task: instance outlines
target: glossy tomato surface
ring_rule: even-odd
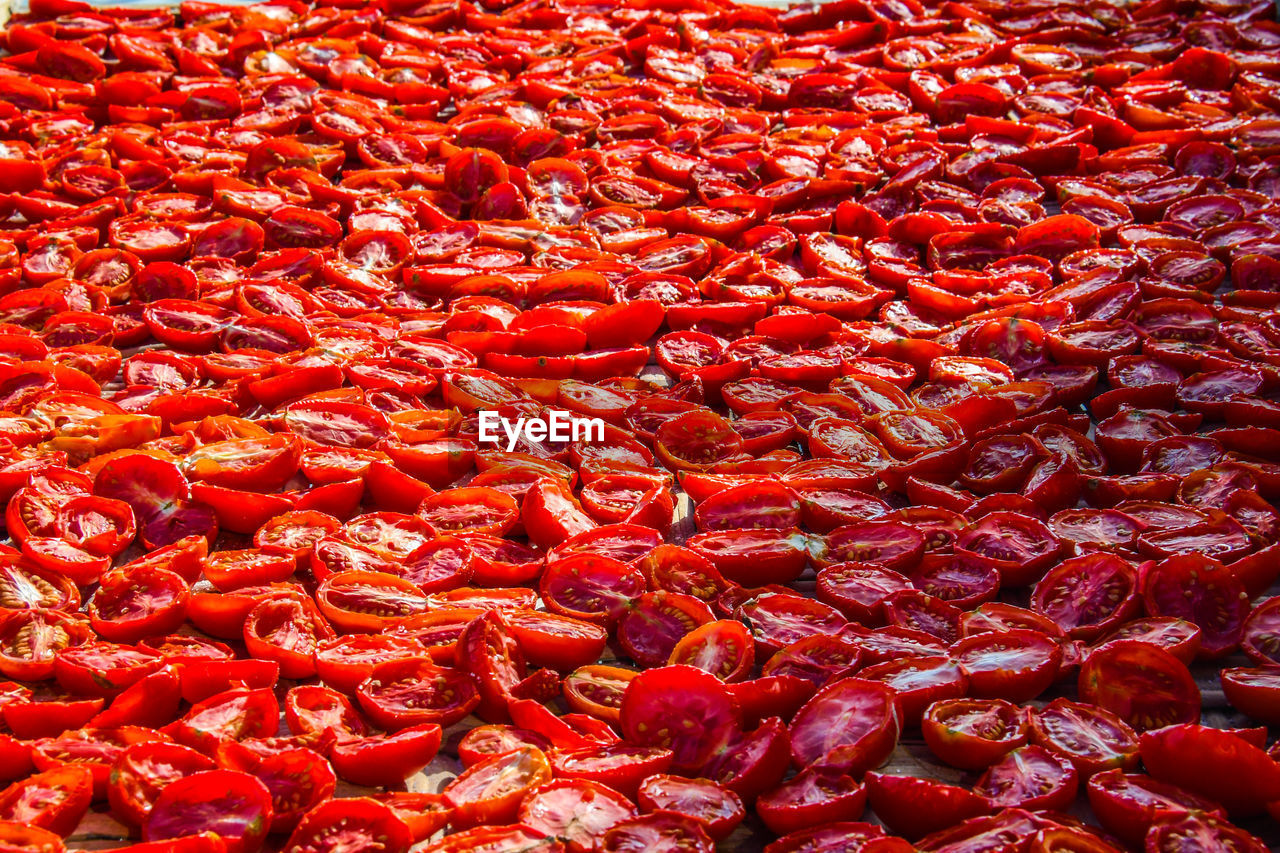
[[[1280,846],[1280,313],[1280,26],[1271,0],[1149,0],[1145,2],[862,0],[753,6],[725,0],[589,0],[172,2],[159,8],[32,0],[0,26],[0,848],[51,851],[103,845],[173,853],[829,851],[1253,851]]]

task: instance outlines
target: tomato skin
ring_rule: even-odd
[[[209,832],[204,832],[197,835],[191,835],[180,838],[150,843],[146,842],[136,843],[120,849],[130,851],[130,853],[164,853],[168,851],[175,853],[224,853],[227,849],[227,844],[220,836]]]
[[[1182,724],[1142,733],[1140,751],[1144,764],[1156,779],[1173,784],[1221,803],[1234,818],[1256,815],[1265,810],[1266,803],[1280,798],[1280,768],[1264,751],[1233,734],[1193,724]]]
[[[549,547],[575,535],[592,529],[597,525],[564,495],[561,488],[550,483],[544,482],[535,485],[526,493],[521,511],[521,518],[531,539],[541,547]]]
[[[273,691],[267,688],[251,689],[233,688],[194,704],[182,718],[174,723],[171,729],[176,740],[195,749],[208,752],[221,740],[271,736],[278,729],[279,705]]]
[[[353,784],[371,787],[400,785],[407,778],[427,765],[436,754],[441,743],[441,727],[434,723],[425,723],[406,727],[390,735],[342,740],[332,748],[330,758],[339,777]]]
[[[1137,735],[1124,721],[1115,715],[1096,707],[1060,698],[1030,715],[1032,741],[1067,759],[1085,780],[1098,771],[1113,769],[1131,770],[1137,764]]]
[[[480,700],[473,710],[488,722],[502,722],[509,718],[508,703],[514,698],[511,692],[527,673],[523,656],[519,645],[511,636],[500,616],[489,610],[469,624],[459,637],[457,656],[477,686]]]
[[[4,759],[3,766],[5,770],[0,780],[7,783],[30,775],[35,770],[32,761],[32,748],[30,744],[7,734],[0,737],[0,758]]]
[[[1278,685],[1274,677],[1275,673],[1268,667],[1246,668],[1240,666],[1222,670],[1219,677],[1228,702],[1235,708],[1255,720],[1269,724],[1276,719],[1273,702],[1275,698],[1274,691]]]
[[[856,820],[861,817],[865,807],[867,796],[865,788],[840,771],[821,768],[813,768],[802,772],[792,779],[760,797],[755,804],[757,814],[770,830],[779,835],[842,820]]]
[[[1144,841],[1145,849],[1157,851],[1175,849],[1189,843],[1211,845],[1216,848],[1260,853],[1268,848],[1261,840],[1236,826],[1209,815],[1200,815],[1188,813],[1177,817],[1150,829]]]
[[[928,779],[869,772],[865,781],[870,806],[893,832],[913,840],[957,824],[967,819],[989,813],[991,807],[984,797],[960,787]]]
[[[1200,693],[1185,664],[1162,648],[1135,640],[1114,640],[1093,651],[1082,665],[1079,676],[1079,693],[1084,700],[1116,714],[1137,730],[1143,731],[1173,724],[1198,722],[1200,714]]]
[[[882,764],[897,743],[901,727],[901,713],[894,691],[886,685],[853,677],[833,682],[821,690],[798,711],[791,724],[791,748],[793,765],[800,768],[816,764],[824,767],[839,768],[851,774],[860,774]],[[843,707],[856,708],[861,712],[860,727],[849,731],[832,730],[824,719],[827,714],[840,713]]]
[[[975,770],[987,767],[1009,752],[1026,744],[1029,738],[1029,724],[1023,710],[1001,699],[956,699],[937,701],[927,709],[922,719],[922,731],[927,745],[936,756],[951,766]]]
[[[604,833],[619,823],[637,815],[635,806],[616,792],[602,785],[581,781],[553,781],[532,791],[521,803],[518,817],[521,824],[564,839],[568,850],[580,853],[594,849],[595,843]]]
[[[16,736],[26,739],[55,736],[84,725],[101,711],[105,703],[102,698],[78,699],[65,694],[55,694],[40,702],[18,701],[7,703],[0,710],[8,727]]]
[[[218,826],[226,828],[218,832],[226,842],[228,850],[244,853],[257,849],[266,835],[272,812],[271,796],[265,785],[249,774],[226,770],[207,770],[183,777],[171,783],[158,797],[143,827],[143,838],[150,842],[189,835],[188,820],[201,821],[199,807],[219,803],[225,805]]]
[[[136,744],[125,749],[113,764],[107,788],[107,796],[113,815],[128,825],[141,827],[166,781],[172,781],[190,773],[215,768],[213,760],[197,751],[179,744],[151,742]]]
[[[1054,682],[1062,659],[1062,652],[1059,644],[1035,631],[1016,629],[1010,631],[981,634],[962,639],[951,649],[957,661],[968,676],[972,693],[977,696],[1003,698],[1015,701],[1025,701],[1039,695]],[[1005,663],[1006,659],[1013,662],[1015,669]]]
[[[515,818],[521,801],[529,792],[552,779],[551,766],[543,752],[533,747],[523,747],[511,753],[489,757],[471,766],[445,789],[446,798],[453,808],[452,821],[461,826],[489,823],[499,824],[512,822]]]
[[[620,720],[624,736],[633,743],[671,749],[674,754],[673,767],[696,769],[727,744],[741,725],[741,709],[719,679],[692,667],[668,666],[644,672],[630,680],[622,698]],[[677,730],[669,722],[673,719],[688,719],[689,725]]]
[[[1214,802],[1142,774],[1125,774],[1119,770],[1110,770],[1095,775],[1088,781],[1087,790],[1089,803],[1103,826],[1122,840],[1136,847],[1141,843],[1147,831],[1155,821],[1192,810],[1217,817],[1225,817],[1225,811]]]
[[[64,837],[72,833],[88,809],[93,797],[93,774],[88,768],[72,764],[64,764],[35,774],[23,780],[16,781],[0,792],[0,820],[11,821],[47,830]]]
[[[1079,781],[1078,773],[1066,760],[1038,746],[1030,745],[1014,749],[988,768],[975,786],[975,792],[986,797],[994,807],[1008,807],[1060,809],[1074,801]]]
[[[61,838],[56,834],[47,830],[10,821],[2,821],[0,825],[0,845],[16,853],[38,850],[50,853],[60,853],[66,849]]]
[[[464,717],[481,703],[481,695],[470,678],[460,671],[438,666],[428,658],[417,657],[385,662],[374,666],[368,678],[358,687],[357,694],[361,708],[377,724],[390,732],[429,723],[451,725]],[[418,701],[409,702],[401,698],[397,691],[408,685],[422,685],[424,691]]]

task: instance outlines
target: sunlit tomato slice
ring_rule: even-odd
[[[516,609],[504,614],[504,620],[527,660],[533,665],[564,671],[588,664],[598,659],[607,641],[608,632],[598,624],[549,612],[529,609]]]
[[[228,850],[246,853],[259,847],[268,830],[272,814],[271,794],[263,783],[249,774],[230,770],[208,770],[195,773],[170,782],[155,801],[143,827],[144,840],[151,841],[179,838],[206,829],[212,829],[227,842]]]
[[[608,623],[618,618],[628,602],[642,593],[645,587],[644,578],[640,571],[609,557],[583,553],[571,555],[551,563],[543,573],[539,586],[542,599],[550,610],[567,616],[600,623]]]
[[[237,439],[205,445],[183,459],[183,468],[194,478],[218,486],[264,492],[280,487],[297,472],[302,453],[301,441],[296,437],[288,434],[277,434],[268,438],[258,439]]]
[[[908,572],[918,564],[924,552],[924,537],[919,531],[904,523],[890,520],[872,520],[839,527],[829,533],[815,551],[813,560],[820,566],[849,562],[874,563],[895,571]]]
[[[219,765],[226,769],[250,773],[266,785],[272,796],[271,830],[277,833],[293,829],[307,811],[332,796],[336,783],[334,771],[319,753],[307,747],[289,747],[261,752],[236,742],[219,744],[217,755]]]
[[[1196,722],[1200,715],[1200,693],[1186,665],[1163,648],[1133,639],[1111,640],[1092,652],[1082,665],[1079,677],[1079,691],[1082,699],[1117,715],[1140,732],[1178,723]]]
[[[1137,614],[1139,603],[1137,595],[1137,573],[1127,561],[1107,554],[1097,553],[1066,560],[1053,568],[1036,584],[1032,597],[1032,608],[1048,616],[1072,637],[1088,640],[1094,639]]]
[[[798,529],[735,529],[702,532],[689,539],[687,547],[709,560],[718,572],[730,580],[753,587],[774,583],[784,583],[795,579],[803,569],[808,557],[808,538]]]
[[[695,514],[695,520],[700,530],[725,530],[737,528],[794,528],[800,525],[800,498],[793,490],[782,484],[765,482],[732,487],[719,492],[698,504]]]
[[[662,591],[645,593],[624,611],[617,624],[617,639],[630,657],[644,667],[661,666],[667,662],[679,641],[698,627],[713,621],[714,617],[708,606],[692,596]]]
[[[775,653],[780,649],[806,637],[835,633],[845,624],[844,618],[834,609],[817,601],[793,594],[768,592],[749,599],[734,609],[733,616],[747,625],[757,645],[757,654],[762,657],[766,653]]]
[[[1137,736],[1129,725],[1117,716],[1100,708],[1059,697],[1044,708],[1032,713],[1030,718],[1032,741],[1067,759],[1085,780],[1097,772],[1113,769],[1132,770],[1137,760]]]
[[[865,788],[849,776],[836,769],[821,767],[814,767],[802,771],[794,777],[758,799],[756,803],[757,814],[770,830],[780,835],[843,820],[858,820],[863,814],[867,797]]]
[[[484,759],[498,755],[510,753],[523,746],[535,747],[546,753],[551,751],[552,745],[550,740],[537,732],[507,724],[481,725],[470,730],[459,743],[459,759],[466,768]]]
[[[880,683],[854,678],[846,678],[828,685],[801,708],[791,724],[791,751],[793,763],[802,768],[817,764],[858,775],[881,764],[896,745],[901,727],[901,719],[892,688]]]
[[[2,821],[0,825],[0,843],[7,849],[17,853],[62,853],[66,848],[61,838],[56,834],[47,830],[11,821]]]
[[[290,689],[286,697],[285,711],[287,724],[291,733],[298,735],[322,734],[330,729],[345,735],[360,735],[365,733],[366,726],[347,697],[330,688],[319,685],[299,685]]]
[[[156,800],[166,785],[193,773],[215,768],[212,758],[176,743],[149,742],[131,745],[113,763],[107,794],[113,814],[127,824],[141,827]]]
[[[1232,572],[1215,559],[1200,555],[1185,555],[1166,558],[1146,572],[1143,581],[1143,594],[1147,610],[1152,615],[1180,617],[1196,624],[1201,630],[1201,650],[1204,655],[1215,657],[1229,653],[1238,645],[1248,611],[1248,600],[1243,586]]]
[[[636,671],[612,666],[591,664],[583,666],[566,676],[563,685],[565,698],[571,709],[611,723],[619,723],[623,696],[628,685],[637,675]]]
[[[326,578],[315,591],[316,602],[322,614],[339,630],[376,632],[398,620],[427,610],[426,600],[417,586],[407,579],[384,573],[353,570],[332,575]]]
[[[699,822],[713,839],[723,840],[744,820],[745,812],[738,796],[726,787],[707,780],[690,780],[675,776],[657,774],[646,779],[638,793],[638,803],[645,812],[664,811],[685,815]]]
[[[992,807],[983,797],[967,789],[931,779],[871,772],[866,775],[865,782],[870,806],[891,831],[909,839],[915,839],[957,824],[966,819],[988,813]]]
[[[898,694],[904,725],[913,727],[919,724],[924,712],[933,702],[946,698],[955,698],[964,694],[968,686],[968,679],[962,668],[951,659],[939,656],[920,656],[916,657],[906,657],[864,668],[857,673],[860,678],[883,682],[894,688]]]
[[[359,687],[357,694],[361,707],[378,726],[393,731],[428,723],[449,725],[461,719],[480,703],[480,695],[471,679],[460,671],[439,666],[424,658],[405,658],[375,665],[370,675]]]
[[[985,797],[996,807],[1055,808],[1062,808],[1070,804],[1075,798],[1078,787],[1078,774],[1074,767],[1065,759],[1039,746],[1027,745],[1013,750],[991,765],[975,785],[974,791]]]
[[[423,769],[436,755],[441,743],[441,730],[438,724],[424,723],[400,729],[393,734],[353,738],[340,741],[334,745],[330,753],[330,759],[339,777],[353,784],[369,787],[395,787],[403,784],[406,779]]]
[[[1036,519],[1014,512],[994,512],[972,523],[967,530],[958,535],[955,545],[957,552],[975,555],[993,560],[1001,573],[1003,582],[1009,586],[1026,585],[1039,579],[1046,569],[1060,554],[1061,544],[1048,526]]]
[[[1232,817],[1241,818],[1260,813],[1268,802],[1280,797],[1280,768],[1263,750],[1232,733],[1193,724],[1181,724],[1146,732],[1141,736],[1140,749],[1143,763],[1155,778],[1221,803]]]
[[[190,594],[188,583],[175,572],[142,566],[129,571],[113,572],[103,578],[87,609],[91,624],[100,636],[118,642],[133,642],[178,630],[185,620]]]
[[[102,642],[96,642],[61,650],[54,662],[54,675],[63,687],[84,696],[98,695],[112,696],[156,670],[164,663],[161,655],[149,649]]]
[[[246,617],[243,629],[243,638],[246,647],[256,659],[274,661],[280,665],[282,675],[291,678],[304,678],[316,674],[314,655],[318,642],[334,637],[334,632],[309,597],[282,595],[266,598],[254,604]]]
[[[25,681],[36,681],[49,678],[53,675],[56,656],[61,650],[87,642],[92,634],[87,621],[81,617],[54,610],[19,610],[0,613],[0,672],[9,677]]]
[[[689,851],[689,853],[710,853],[714,848],[714,844],[701,825],[696,821],[679,814],[658,811],[621,822],[606,832],[597,844],[597,850],[603,853],[640,853],[647,850]]]
[[[179,742],[207,753],[222,740],[239,740],[251,737],[266,737],[276,733],[279,723],[279,705],[272,690],[267,688],[252,689],[234,688],[196,703],[174,726],[173,735]]]
[[[968,676],[971,692],[978,697],[1003,698],[1013,701],[1025,701],[1038,695],[1050,686],[1056,678],[1062,658],[1061,646],[1051,638],[1032,630],[1015,629],[1011,631],[983,633],[964,638],[955,644],[953,651],[956,660]]]
[[[1001,699],[951,699],[936,702],[927,709],[922,720],[922,732],[929,748],[939,759],[952,766],[974,770],[988,767],[1007,753],[1028,743],[1029,726],[1026,714],[1019,708]]]
[[[659,747],[635,746],[621,742],[553,752],[551,756],[556,777],[592,781],[605,785],[627,796],[634,796],[643,779],[657,773],[666,773],[672,766],[672,751]]]
[[[1137,847],[1155,819],[1167,820],[1191,810],[1220,818],[1226,813],[1214,802],[1143,774],[1126,774],[1118,769],[1097,774],[1089,779],[1086,789],[1090,805],[1103,826],[1125,842]]]
[[[93,798],[94,790],[93,775],[89,768],[67,763],[35,774],[13,783],[0,792],[0,819],[51,831],[63,837],[70,835],[86,813]]]
[[[336,844],[347,844],[385,853],[405,853],[415,840],[409,828],[392,807],[372,799],[364,798],[341,798],[328,800],[317,805],[306,813],[288,838],[287,848],[305,853],[320,853]]]
[[[739,681],[747,677],[754,664],[756,643],[746,627],[736,620],[717,620],[699,626],[683,636],[672,649],[667,664],[691,666],[709,673],[727,682]]]
[[[727,744],[741,726],[741,711],[721,681],[709,674],[692,667],[677,665],[648,670],[630,680],[623,695],[620,712],[620,722],[626,738],[636,744],[671,749],[675,768],[697,769]]]
[[[1168,652],[1185,665],[1190,666],[1198,653],[1200,641],[1200,629],[1193,624],[1184,620],[1171,617],[1149,617],[1138,619],[1134,619],[1102,638],[1101,645],[1117,640],[1136,640],[1154,645]]]
[[[475,486],[441,492],[426,498],[416,513],[434,529],[462,533],[473,533],[501,536],[511,529],[519,517],[519,509],[514,498],[496,489]]]
[[[1152,827],[1148,832],[1144,841],[1146,849],[1163,853],[1182,850],[1196,846],[1240,853],[1261,853],[1267,847],[1259,838],[1228,822],[1210,815],[1184,813]]]
[[[616,792],[602,785],[581,780],[552,782],[531,792],[521,804],[519,814],[520,823],[564,839],[569,851],[592,851],[597,840],[613,826],[636,815],[635,806]]]
[[[518,823],[503,827],[485,826],[452,834],[423,848],[427,853],[468,853],[473,850],[485,853],[501,853],[514,850],[536,851],[540,853],[560,853],[566,848],[559,840],[547,837],[541,831],[533,830]]]

